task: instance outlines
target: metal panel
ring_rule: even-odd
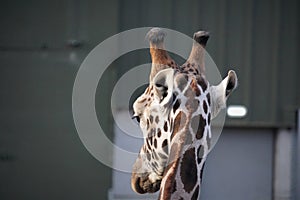
[[[67,1],[59,1],[57,0],[50,3],[46,3],[43,1],[21,1],[13,2],[7,1],[1,3],[0,12],[0,23],[1,27],[0,36],[0,44],[2,48],[6,47],[22,49],[34,48],[38,48],[47,46],[52,47],[64,46],[68,38],[68,27],[70,27],[69,21],[67,19]]]
[[[72,116],[72,95],[73,83],[79,66],[91,48],[106,38],[116,33],[118,25],[118,1],[109,1],[105,3],[101,1],[86,2],[69,0],[70,1],[34,1],[2,2],[0,9],[0,23],[1,27],[0,34],[0,83],[1,95],[0,106],[1,110],[0,117],[1,121],[0,130],[0,199],[106,199],[108,189],[111,183],[111,169],[101,164],[88,153],[80,141],[75,128]],[[110,108],[100,95],[110,97],[111,88],[109,87],[113,81],[113,66],[108,71],[109,76],[104,78],[102,82],[105,86],[105,90],[101,90],[101,85],[96,96],[98,113],[106,113],[100,117],[112,139],[112,123],[109,114]],[[85,45],[74,48],[66,45],[69,39],[83,41]]]
[[[279,60],[279,67],[277,81],[278,85],[277,86],[278,93],[277,97],[279,102],[278,109],[278,121],[287,124],[293,124],[295,121],[295,112],[300,106],[300,88],[299,90],[300,82],[299,76],[300,72],[299,68],[300,64],[300,59],[299,55],[300,49],[300,41],[299,37],[300,33],[300,22],[299,24],[300,15],[299,11],[300,5],[300,1],[292,0],[288,2],[290,3],[281,2],[281,14],[280,35],[279,54],[278,52]]]
[[[294,164],[292,159],[293,155],[293,140],[295,131],[293,130],[278,129],[276,135],[276,140],[274,144],[274,163],[273,186],[274,184],[273,191],[273,199],[276,200],[288,199],[288,200],[292,199],[293,195],[292,193],[293,187],[293,176],[292,172],[293,172]]]
[[[88,154],[79,139],[74,126],[72,116],[72,94],[73,82],[79,65],[87,51],[71,51],[69,52],[8,52],[0,54],[1,65],[0,72],[0,88],[2,97],[0,103],[1,110],[0,115],[1,122],[0,133],[0,199],[97,199],[106,197],[106,192],[109,186],[111,169],[102,165]]]
[[[273,131],[266,129],[262,130],[256,129],[249,130],[243,129],[224,129],[223,133],[214,149],[209,155],[205,166],[201,199],[226,200],[224,199],[239,200],[241,199],[246,200],[272,200],[272,170],[273,158]]]
[[[117,33],[118,27],[118,1],[91,1],[65,0],[55,0],[51,1],[21,1],[13,2],[7,1],[1,3],[0,12],[0,23],[1,27],[0,34],[0,48],[6,50],[29,50],[43,48],[49,48],[60,49],[64,48],[74,41],[82,43],[87,47],[91,48],[98,44],[103,40],[112,35]]]

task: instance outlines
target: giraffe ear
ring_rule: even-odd
[[[211,94],[212,110],[212,118],[216,117],[220,110],[226,107],[226,103],[227,99],[232,92],[236,89],[238,82],[237,76],[235,72],[232,70],[231,69],[228,73],[227,77],[218,85],[216,86],[211,86],[210,90]]]
[[[164,105],[170,102],[170,100],[172,100],[173,87],[174,71],[173,69],[169,68],[167,69],[161,70],[161,71],[157,73],[153,80],[153,84],[155,89],[155,98],[157,98],[162,105]]]
[[[238,82],[237,76],[235,72],[236,71],[231,70],[228,72],[228,76],[221,82],[224,84],[224,88],[226,85],[225,94],[226,98],[236,89]]]

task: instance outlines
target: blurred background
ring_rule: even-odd
[[[99,162],[85,148],[77,134],[72,115],[72,91],[76,74],[83,60],[93,48],[110,36],[129,29],[148,26],[157,26],[173,29],[190,36],[198,30],[209,30],[211,37],[206,48],[224,77],[229,69],[235,69],[239,78],[239,87],[229,100],[228,105],[241,105],[247,108],[247,114],[241,118],[227,117],[223,133],[208,159],[204,174],[204,182],[201,199],[259,200],[300,199],[299,154],[300,145],[297,128],[297,111],[300,107],[300,60],[299,56],[300,16],[300,2],[296,0],[251,0],[239,1],[235,0],[185,1],[173,0],[157,1],[121,0],[99,1],[60,0],[24,1],[2,1],[0,5],[0,169],[0,199],[142,199],[146,197],[135,195],[130,189],[129,178],[130,174],[115,171]],[[110,65],[98,86],[96,97],[96,107],[99,120],[108,137],[113,141],[117,139],[116,135],[123,135],[115,125],[110,108],[111,93],[117,80],[126,72],[137,65],[150,62],[150,57],[147,49],[134,51],[124,55]],[[135,144],[137,150],[141,144]]]

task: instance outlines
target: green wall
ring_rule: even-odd
[[[207,49],[224,76],[229,69],[235,69],[239,77],[239,88],[229,100],[228,104],[242,104],[248,107],[249,112],[246,118],[239,120],[227,119],[227,126],[260,127],[285,127],[294,125],[294,112],[300,105],[299,31],[299,15],[300,3],[296,0],[262,0],[189,1],[170,0],[162,1],[119,0],[103,1],[52,0],[48,1],[2,1],[0,8],[0,100],[0,199],[107,199],[107,189],[111,187],[111,169],[103,165],[91,156],[79,139],[72,119],[72,93],[73,83],[79,66],[91,49],[107,38],[121,31],[137,27],[152,26],[159,26],[173,29],[191,36],[196,31],[202,29],[212,32]],[[113,139],[113,121],[110,112],[110,96],[113,85],[125,71],[138,64],[150,61],[148,51],[138,51],[126,56],[110,66],[96,95],[98,117],[108,133],[109,138]]]

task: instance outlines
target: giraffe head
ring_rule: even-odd
[[[144,143],[134,164],[133,169],[131,182],[133,190],[139,193],[150,193],[155,192],[161,189],[161,196],[168,195],[163,198],[167,200],[180,184],[176,184],[176,175],[181,177],[181,186],[185,181],[194,186],[188,188],[190,194],[198,196],[196,188],[200,178],[200,173],[198,169],[203,167],[205,159],[209,149],[209,143],[211,136],[210,121],[218,114],[220,110],[226,107],[226,101],[228,97],[237,85],[237,77],[234,71],[229,71],[227,76],[218,86],[210,86],[205,77],[204,56],[204,48],[209,37],[207,32],[200,31],[194,34],[194,43],[189,57],[185,64],[180,67],[171,59],[164,48],[163,42],[165,35],[161,30],[156,28],[151,30],[148,34],[148,38],[150,42],[150,51],[152,59],[152,66],[149,86],[145,91],[135,102],[133,106],[134,116],[138,119],[144,138]],[[188,163],[187,169],[181,164],[185,162]],[[189,173],[196,174],[190,177]]]

